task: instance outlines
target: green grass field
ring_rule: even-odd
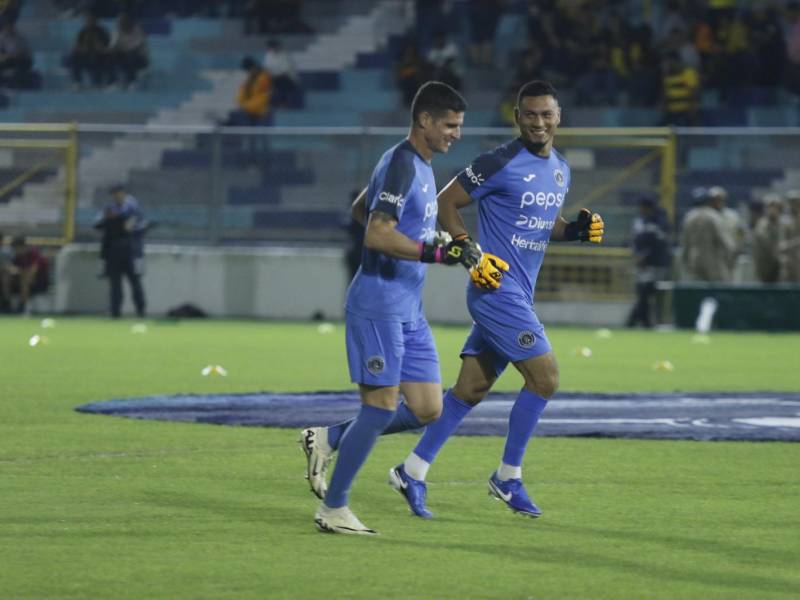
[[[800,443],[715,443],[534,438],[526,460],[526,481],[545,514],[539,521],[516,516],[486,495],[486,479],[501,457],[503,438],[452,438],[429,475],[429,505],[438,518],[428,522],[410,517],[402,499],[386,485],[386,470],[406,456],[416,438],[410,434],[383,437],[361,473],[352,494],[352,506],[362,520],[382,533],[372,538],[317,534],[311,521],[317,504],[303,479],[304,460],[294,431],[156,422],[77,414],[73,408],[86,402],[161,393],[349,389],[341,326],[322,336],[315,325],[260,322],[149,322],[147,334],[131,333],[132,322],[59,318],[54,329],[41,329],[38,319],[0,319],[0,598],[174,599],[309,598],[493,599],[800,598]],[[798,335],[714,334],[709,345],[692,344],[689,332],[660,333],[615,331],[611,339],[599,339],[592,330],[549,328],[549,334],[560,360],[562,390],[621,391],[710,390],[799,390]],[[455,378],[465,328],[436,328],[445,383]],[[206,364],[223,364],[229,377],[201,377]],[[519,388],[516,374],[503,376],[498,389]],[[35,334],[48,336],[50,343],[30,348],[27,340]],[[674,372],[652,370],[656,360],[671,360]],[[593,349],[591,359],[574,353],[582,345]]]

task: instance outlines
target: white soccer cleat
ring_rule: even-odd
[[[377,531],[371,529],[364,525],[350,510],[347,506],[336,508],[329,508],[323,504],[321,504],[315,515],[314,522],[319,531],[329,533],[334,533],[364,535],[376,535]]]
[[[324,499],[327,491],[327,469],[335,453],[328,443],[327,438],[327,429],[323,427],[308,428],[301,431],[299,442],[307,458],[307,471],[306,476],[311,490],[320,500]]]

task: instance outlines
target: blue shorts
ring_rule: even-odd
[[[347,313],[346,318],[346,346],[351,382],[374,386],[394,386],[404,382],[429,382],[440,383],[441,377],[438,356],[433,336],[426,319],[422,318],[415,322],[399,322],[374,320]]]
[[[468,292],[467,305],[474,322],[470,333],[461,351],[461,357],[466,355],[475,356],[486,353],[491,354],[495,373],[499,376],[504,370],[509,362],[515,362],[536,357],[551,351],[552,349],[543,327],[526,296],[516,292],[511,285],[489,292],[484,292],[476,289]]]

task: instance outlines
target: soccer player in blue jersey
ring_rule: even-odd
[[[504,272],[501,287],[489,290],[468,284],[467,303],[474,324],[461,352],[462,366],[455,386],[446,393],[440,418],[428,426],[419,442],[405,463],[393,469],[397,479],[402,479],[404,494],[413,512],[422,517],[431,516],[425,505],[425,476],[440,449],[472,408],[482,400],[510,361],[524,378],[524,384],[512,408],[503,456],[498,468],[489,476],[489,492],[516,512],[536,518],[542,513],[529,497],[522,482],[522,459],[540,415],[558,386],[559,368],[543,327],[533,308],[535,284],[549,241],[583,241],[600,244],[605,229],[600,215],[582,208],[575,221],[568,222],[560,216],[570,185],[570,169],[564,157],[552,147],[561,116],[556,91],[548,82],[533,81],[523,85],[518,94],[515,117],[521,136],[478,157],[438,194],[439,220],[444,230],[461,239],[467,232],[458,210],[477,201],[479,240],[485,253],[480,261],[492,261]]]
[[[455,241],[438,237],[436,186],[430,162],[434,154],[447,152],[451,144],[459,138],[467,102],[454,90],[441,82],[429,82],[420,88],[412,103],[410,132],[407,138],[385,152],[376,166],[366,190],[354,203],[354,215],[359,217],[363,206],[367,215],[362,264],[348,288],[346,303],[346,345],[351,380],[358,384],[363,406],[354,420],[341,427],[304,429],[300,440],[308,460],[308,477],[313,492],[324,499],[315,515],[315,525],[322,531],[338,533],[375,534],[348,509],[350,487],[378,437],[388,428],[399,430],[417,428],[437,417],[442,407],[442,393],[438,358],[432,334],[423,313],[421,297],[428,263],[460,264],[473,268],[481,257],[477,245],[464,237]],[[329,488],[325,490],[325,468],[334,449],[339,453]],[[400,390],[406,403],[397,405]]]

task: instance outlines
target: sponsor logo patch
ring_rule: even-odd
[[[402,195],[397,195],[389,193],[391,192],[382,191],[379,196],[379,200],[385,202],[401,207],[403,203],[404,199]]]
[[[479,173],[475,173],[471,164],[465,170],[466,175],[473,184],[477,186],[481,184],[485,181],[483,176]]]
[[[374,375],[380,374],[384,371],[385,367],[385,361],[383,357],[378,355],[370,357],[367,361],[367,367],[368,371]]]
[[[564,173],[559,169],[554,170],[554,178],[559,187],[564,187],[565,183]]]
[[[535,343],[535,337],[532,331],[526,330],[519,333],[518,338],[518,344],[523,348],[528,348],[532,347]]]

